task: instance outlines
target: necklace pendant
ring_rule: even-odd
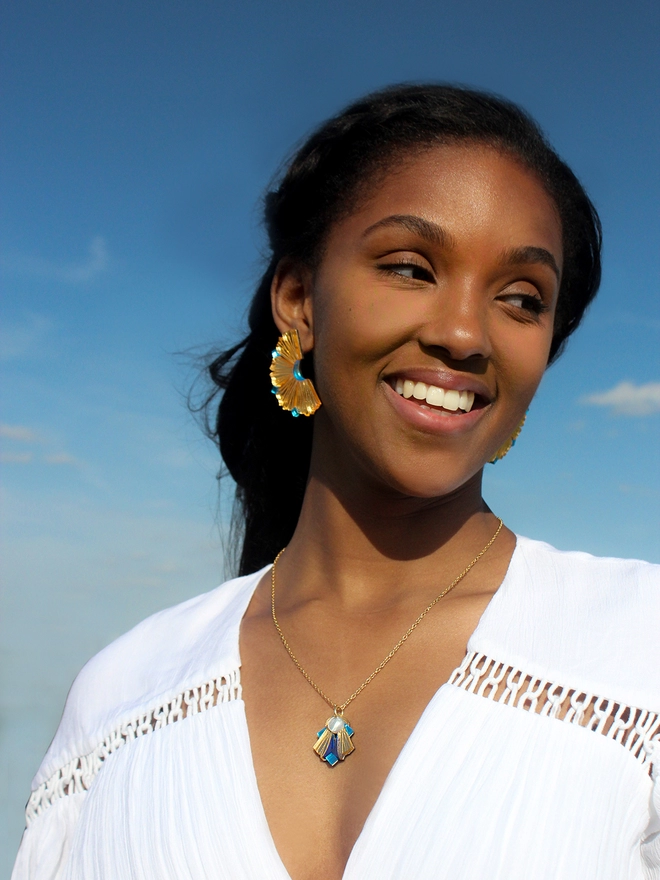
[[[347,722],[339,715],[333,715],[326,723],[325,727],[317,732],[317,742],[312,746],[317,755],[331,767],[344,760],[355,748],[352,742],[353,730]]]

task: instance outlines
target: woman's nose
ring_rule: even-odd
[[[488,324],[488,311],[485,296],[474,285],[464,284],[439,291],[435,300],[430,306],[427,320],[421,329],[419,340],[424,347],[442,349],[452,360],[464,360],[472,358],[484,359],[490,356],[492,348]]]

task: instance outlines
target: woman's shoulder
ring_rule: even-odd
[[[68,695],[60,725],[33,783],[33,789],[68,762],[92,753],[109,735],[173,703],[188,690],[202,688],[210,682],[230,679],[239,666],[238,637],[240,622],[262,572],[230,580],[213,590],[151,615],[114,641],[89,660],[75,679]]]
[[[622,626],[631,614],[637,620],[637,615],[645,610],[660,609],[660,565],[638,559],[596,556],[586,552],[560,550],[547,543],[518,536],[520,563],[517,574],[528,582],[532,594],[541,601],[550,603],[560,612],[569,616],[579,610],[587,610],[597,616],[617,616]]]
[[[583,574],[591,572],[606,573],[614,577],[647,576],[657,581],[660,577],[660,565],[640,559],[609,556],[601,556],[580,550],[565,550],[559,549],[544,541],[517,535],[518,544],[528,559],[550,565],[558,570],[564,571],[568,568],[578,570]]]
[[[546,543],[520,536],[507,578],[494,605],[493,614],[487,615],[475,634],[478,643],[470,647],[496,655],[502,654],[530,672],[546,679],[625,701],[630,704],[660,710],[660,565],[639,560],[596,556],[580,551],[561,551]]]

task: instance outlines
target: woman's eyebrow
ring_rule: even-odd
[[[555,258],[551,252],[544,248],[536,246],[526,246],[522,247],[509,249],[504,252],[502,258],[502,263],[507,266],[538,263],[545,265],[552,269],[558,280],[561,278],[561,273]]]
[[[396,214],[381,219],[367,228],[362,237],[366,237],[378,229],[392,227],[400,227],[416,234],[430,243],[451,249],[454,245],[454,239],[449,232],[439,225],[416,215]],[[503,265],[511,265],[540,263],[551,268],[559,281],[561,273],[555,258],[549,250],[536,246],[523,246],[516,248],[511,248],[504,252],[502,259]]]
[[[374,231],[380,229],[394,226],[403,228],[418,235],[430,243],[448,248],[452,248],[454,244],[454,239],[448,232],[436,223],[415,215],[396,214],[386,217],[369,226],[364,232],[362,238],[366,237]]]

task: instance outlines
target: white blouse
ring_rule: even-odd
[[[615,880],[660,880],[660,781],[660,700],[660,566],[632,560],[602,559],[575,552],[565,553],[539,542],[519,537],[507,575],[470,638],[464,662],[434,695],[394,765],[349,858],[343,880]],[[150,617],[90,660],[73,684],[58,732],[35,778],[13,880],[290,880],[269,833],[255,778],[240,682],[239,625],[263,570]]]

